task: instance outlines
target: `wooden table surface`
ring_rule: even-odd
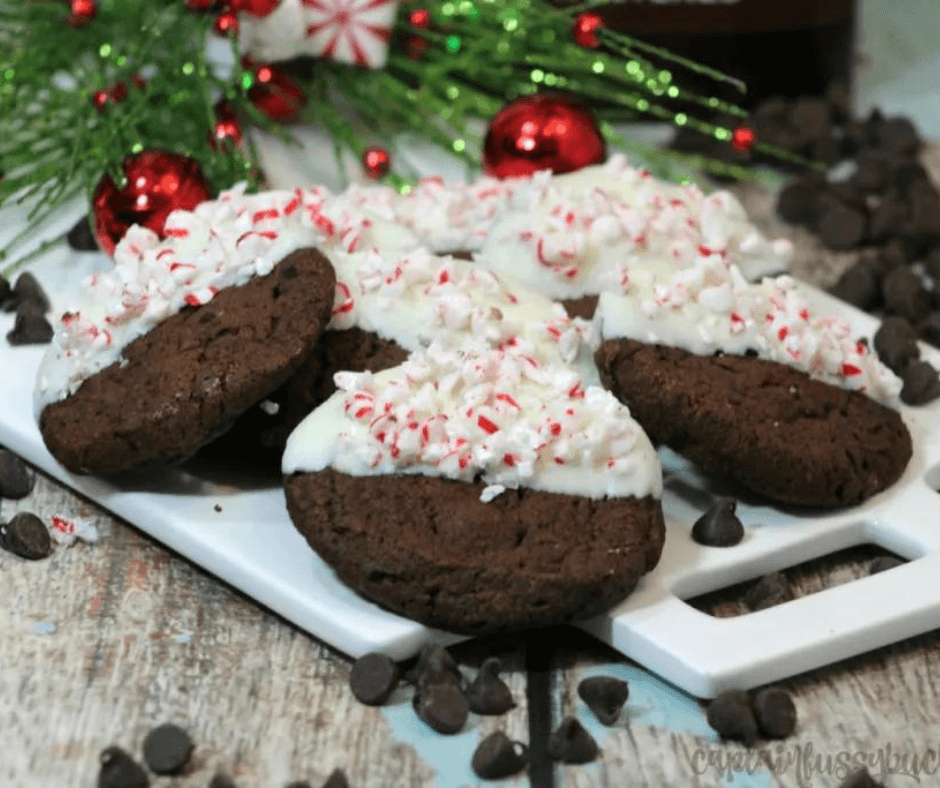
[[[835,788],[849,768],[863,762],[889,786],[940,785],[940,630],[778,683],[793,693],[800,721],[793,737],[748,751],[738,744],[721,742],[705,721],[704,706],[573,627],[469,642],[452,649],[470,676],[486,656],[499,655],[518,706],[503,718],[472,717],[464,733],[444,738],[414,718],[408,688],[399,689],[385,708],[361,706],[347,687],[351,661],[129,526],[39,474],[32,494],[21,501],[0,501],[0,522],[27,510],[49,522],[53,516],[85,518],[99,529],[99,542],[57,547],[51,557],[34,563],[0,552],[0,788],[89,788],[96,785],[99,752],[116,743],[140,759],[144,735],[159,723],[173,722],[188,730],[197,747],[184,776],[151,778],[151,786],[206,787],[217,770],[227,773],[242,788],[279,788],[301,778],[318,788],[334,768],[343,768],[352,788],[477,786],[468,762],[479,739],[497,728],[529,745],[533,758],[528,774],[494,784],[512,786],[747,788]],[[769,232],[793,236],[799,247],[794,271],[817,284],[828,285],[846,263],[845,256],[822,255],[807,237],[775,223],[766,195],[746,189],[745,200]],[[587,766],[553,766],[545,755],[546,733],[568,714],[576,715],[597,739],[602,756]],[[624,713],[613,728],[600,726],[576,697],[581,677],[600,674],[627,678],[632,692]],[[861,548],[787,571],[798,596],[863,575],[872,555]],[[732,591],[701,601],[717,614],[726,615],[741,607]],[[776,769],[761,763],[754,753],[764,752]],[[922,768],[918,783],[910,773]]]

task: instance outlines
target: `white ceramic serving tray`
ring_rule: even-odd
[[[903,478],[891,490],[850,511],[797,513],[741,502],[736,511],[748,530],[744,542],[728,550],[699,546],[690,538],[691,526],[716,492],[685,462],[664,452],[667,539],[661,562],[623,605],[583,627],[638,663],[697,697],[711,697],[725,689],[757,686],[940,627],[940,518],[940,403],[902,410],[914,438],[914,456]],[[353,657],[378,649],[400,659],[414,654],[426,641],[452,642],[460,639],[383,611],[347,589],[308,547],[289,521],[280,488],[248,478],[224,477],[190,469],[131,475],[117,481],[72,475],[47,453],[33,418],[32,386],[44,347],[12,347],[0,336],[0,443],[67,485],[321,639]],[[850,546],[873,542],[910,561],[903,566],[758,612],[733,618],[714,618],[686,604],[685,600]],[[77,254],[61,246],[29,266],[51,292],[56,311],[69,307],[81,279],[109,262],[100,254]],[[859,336],[873,336],[877,321],[815,290],[812,295],[826,309],[850,319]],[[0,241],[24,220],[15,210],[0,212]],[[38,236],[66,228],[82,213],[78,205]],[[923,357],[940,367],[940,352],[923,347]],[[0,315],[2,336],[12,327],[13,315]]]

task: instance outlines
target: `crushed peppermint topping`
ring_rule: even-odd
[[[407,472],[432,474],[469,481],[479,476],[495,492],[494,486],[511,489],[521,486],[558,492],[578,492],[596,497],[611,495],[660,495],[662,479],[651,443],[623,405],[607,391],[595,386],[584,388],[576,372],[561,364],[532,366],[517,350],[482,349],[474,352],[458,351],[436,343],[412,355],[402,366],[380,373],[336,373],[337,393],[302,423],[290,438],[284,459],[284,471],[309,470],[311,464],[357,474]]]

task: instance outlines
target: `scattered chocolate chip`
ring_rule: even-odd
[[[940,347],[940,312],[933,311],[917,325],[917,332],[920,338],[936,347]]]
[[[592,761],[597,757],[599,750],[597,743],[591,735],[576,718],[570,716],[565,718],[557,729],[550,735],[548,745],[548,753],[553,760],[571,764],[580,764]]]
[[[601,723],[606,726],[611,726],[616,723],[629,694],[628,683],[614,677],[598,676],[583,679],[579,684],[577,690],[579,696]]]
[[[192,741],[186,731],[171,723],[165,723],[151,730],[145,739],[143,748],[145,761],[151,770],[158,774],[177,774],[182,771],[189,759],[194,747]]]
[[[744,536],[744,526],[735,514],[736,500],[729,498],[719,498],[706,512],[695,521],[692,530],[692,536],[695,541],[705,546],[724,547],[732,546],[741,542]]]
[[[915,126],[908,118],[902,117],[885,118],[876,128],[874,135],[876,144],[884,150],[894,155],[909,156],[915,155],[921,146],[921,142]]]
[[[51,325],[44,315],[34,308],[22,307],[17,310],[12,331],[7,332],[7,341],[14,346],[48,343],[52,338],[54,331]]]
[[[723,738],[740,741],[748,747],[755,743],[758,737],[758,726],[754,714],[752,702],[749,694],[742,690],[731,690],[717,696],[708,706],[706,715],[708,724]]]
[[[928,274],[936,281],[940,281],[940,246],[936,246],[926,254],[924,261],[924,267]]]
[[[865,238],[867,233],[868,219],[865,213],[857,207],[853,207],[833,198],[824,197],[821,202],[822,210],[818,223],[820,239],[829,248],[833,250],[848,250],[856,248]]]
[[[342,769],[336,768],[331,773],[321,788],[349,788],[349,783],[346,774]]]
[[[12,311],[15,309],[15,305],[11,308],[7,310],[7,304],[16,300],[12,287],[6,277],[0,276],[0,309],[7,311]]]
[[[76,251],[97,251],[99,247],[94,236],[88,216],[82,216],[73,226],[67,234],[66,239],[70,248]]]
[[[871,309],[878,301],[880,294],[880,285],[874,273],[870,267],[861,262],[857,262],[843,273],[830,291],[836,297],[863,310]]]
[[[19,275],[13,288],[13,291],[20,304],[26,303],[36,306],[43,314],[50,309],[51,303],[46,293],[34,275],[28,272],[24,272]]]
[[[922,278],[911,266],[903,266],[890,271],[885,275],[882,285],[883,296],[886,310],[891,313],[905,317],[913,323],[920,321],[928,315],[932,306],[930,294],[927,290]]]
[[[379,706],[385,703],[398,684],[399,680],[399,670],[393,661],[386,655],[379,653],[368,653],[356,660],[351,669],[349,681],[350,688],[356,698],[362,703],[373,706]]]
[[[940,379],[936,370],[927,361],[913,361],[900,374],[903,384],[900,397],[903,402],[909,405],[921,405],[934,400],[940,396]]]
[[[749,610],[756,612],[782,603],[793,599],[793,594],[784,574],[778,571],[764,575],[752,586],[748,589],[744,596],[744,601]]]
[[[100,756],[101,766],[97,783],[98,788],[148,788],[149,780],[144,770],[133,759],[129,754],[120,748],[112,746],[105,749]]]
[[[237,788],[236,784],[226,775],[222,773],[216,773],[211,780],[207,788]]]
[[[419,687],[424,684],[431,684],[449,682],[462,686],[463,682],[463,677],[459,667],[451,655],[444,647],[437,645],[426,645],[420,652],[417,663],[411,671],[406,675],[406,679]]]
[[[777,212],[782,219],[790,223],[815,228],[820,216],[819,199],[826,189],[826,184],[823,176],[811,175],[792,181],[782,189],[778,197]]]
[[[485,738],[479,743],[472,757],[471,766],[475,774],[480,778],[486,780],[502,779],[519,773],[526,766],[528,751],[524,744],[511,741],[503,731],[496,731]]]
[[[469,685],[465,693],[469,704],[470,711],[483,715],[499,715],[507,712],[515,706],[510,688],[498,675],[501,669],[500,661],[496,658],[488,658],[484,662],[475,678]]]
[[[453,734],[459,732],[465,725],[469,712],[469,703],[458,685],[452,682],[420,685],[413,698],[413,705],[418,717],[434,730],[443,734]]]
[[[28,496],[33,487],[34,479],[24,461],[11,451],[0,448],[0,498],[13,499],[20,499]]]
[[[777,739],[785,738],[793,733],[796,725],[797,717],[796,708],[790,695],[785,689],[770,687],[760,691],[754,696],[753,703],[754,716],[760,731],[768,738]]]
[[[864,192],[875,193],[883,191],[887,185],[890,171],[887,159],[883,154],[875,152],[867,152],[859,156],[856,170],[851,179],[855,186]]]
[[[878,242],[886,242],[896,233],[898,228],[905,222],[907,211],[903,202],[898,198],[888,195],[877,204],[870,212],[869,233],[871,240]]]
[[[840,784],[839,788],[885,788],[884,784],[875,781],[865,767],[851,774]]]
[[[879,556],[872,560],[869,566],[869,574],[875,574],[895,568],[904,564],[904,561],[894,556]]]
[[[898,316],[888,316],[882,322],[875,334],[873,342],[875,350],[882,362],[892,370],[899,373],[913,361],[919,357],[919,349],[917,345],[917,332],[911,323],[906,318]]]
[[[31,560],[37,560],[47,557],[52,551],[52,543],[49,531],[45,525],[36,515],[26,512],[19,512],[7,524],[0,524],[0,547],[23,558]]]
[[[831,135],[832,115],[829,103],[823,98],[805,96],[798,99],[791,110],[790,120],[792,125],[797,128],[804,140],[810,141]]]
[[[923,165],[912,159],[906,157],[895,161],[891,171],[891,184],[901,196],[907,195],[910,189],[919,184],[930,184],[930,177]]]

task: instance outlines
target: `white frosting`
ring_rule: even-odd
[[[600,387],[585,387],[576,372],[560,364],[541,364],[512,348],[464,352],[436,343],[414,354],[402,366],[379,373],[337,373],[338,391],[304,420],[290,436],[283,459],[283,472],[315,472],[330,467],[350,475],[417,473],[473,482],[479,476],[487,485],[483,500],[491,500],[503,490],[525,486],[532,489],[600,498],[611,496],[662,496],[662,475],[652,444],[624,405]]]
[[[666,271],[687,267],[701,257],[717,253],[753,278],[785,270],[791,251],[790,242],[767,242],[749,221],[741,205],[729,192],[719,191],[707,196],[695,185],[682,186],[663,183],[644,170],[630,168],[619,154],[604,164],[555,177],[546,172],[535,174],[528,189],[517,188],[509,208],[489,232],[477,261],[500,272],[513,272],[530,285],[556,298],[572,298],[619,288],[636,268]]]
[[[698,355],[711,355],[718,351],[737,354],[753,349],[762,358],[786,364],[829,384],[863,392],[885,404],[895,404],[903,384],[865,344],[855,340],[847,320],[814,315],[795,280],[788,276],[767,278],[756,284],[748,283],[735,265],[728,266],[719,254],[698,259],[690,268],[665,274],[648,271],[634,272],[624,293],[601,293],[594,319],[602,339],[624,337],[647,343],[678,347]]]

